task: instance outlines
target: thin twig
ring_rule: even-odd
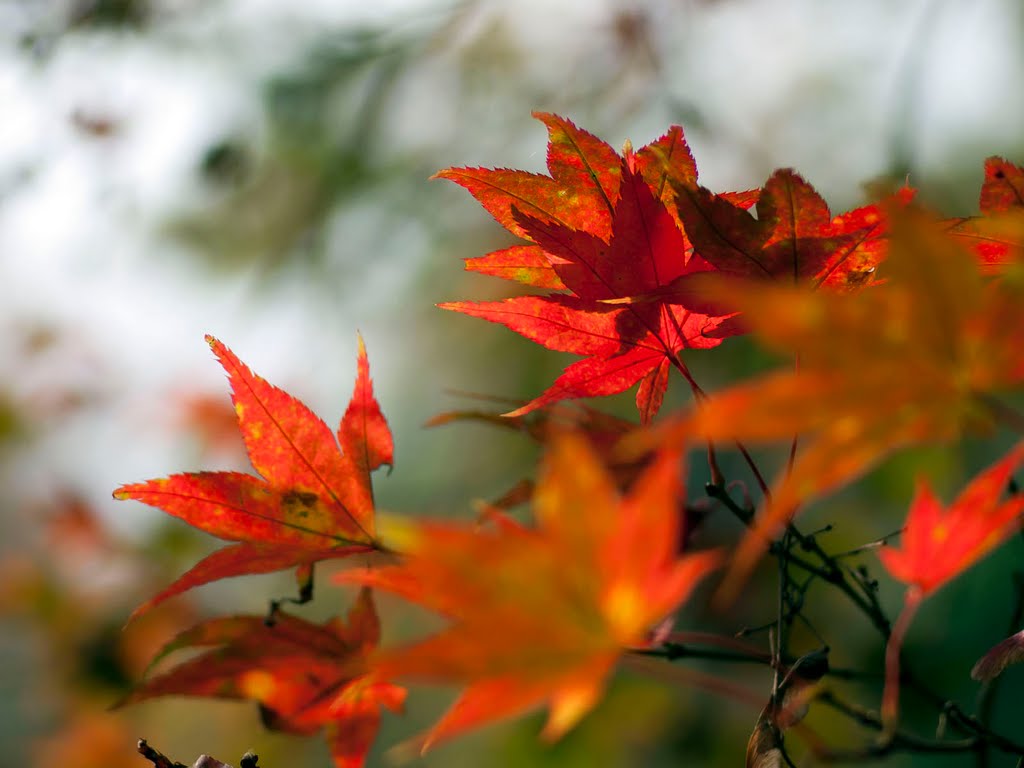
[[[187,766],[171,760],[161,753],[149,746],[145,739],[140,739],[137,744],[137,749],[138,753],[151,762],[157,768],[187,768]]]

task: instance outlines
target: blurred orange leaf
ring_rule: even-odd
[[[49,733],[46,738],[33,749],[32,765],[38,768],[138,768],[139,762],[138,757],[130,747],[133,742],[133,733],[127,723],[109,713],[91,711],[84,709],[70,713],[58,731]]]
[[[719,562],[716,551],[678,556],[681,458],[677,451],[663,451],[623,498],[590,445],[577,433],[555,437],[540,474],[534,497],[536,529],[508,523],[491,529],[450,522],[393,522],[386,530],[404,558],[399,565],[342,572],[337,578],[393,591],[452,620],[450,626],[414,645],[380,652],[371,665],[386,678],[405,676],[467,686],[447,714],[426,735],[422,748],[467,730],[548,703],[550,713],[543,735],[554,740],[574,725],[599,700],[606,677],[625,648],[645,645],[650,628],[684,602],[698,581]]]

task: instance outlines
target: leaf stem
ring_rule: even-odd
[[[900,656],[903,642],[907,631],[920,605],[923,595],[922,591],[916,587],[910,587],[906,592],[904,606],[894,625],[886,647],[885,656],[885,666],[886,672],[881,711],[885,732],[895,732],[899,718]]]

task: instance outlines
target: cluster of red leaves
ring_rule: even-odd
[[[129,701],[173,693],[256,699],[276,726],[304,733],[326,725],[338,766],[360,766],[377,727],[380,706],[399,707],[404,693],[389,681],[406,678],[456,683],[465,689],[452,708],[420,741],[422,747],[486,723],[546,704],[550,711],[544,735],[557,738],[596,704],[610,671],[625,650],[648,644],[652,627],[676,610],[721,558],[717,552],[686,553],[679,512],[687,504],[679,473],[689,442],[793,441],[793,458],[765,498],[765,508],[733,556],[726,586],[736,589],[779,530],[808,499],[853,479],[898,446],[954,439],[968,429],[989,429],[1003,417],[995,394],[1024,380],[1018,341],[1024,337],[1024,170],[996,158],[987,161],[979,217],[937,221],[914,206],[911,188],[834,217],[822,197],[793,170],[779,170],[756,191],[715,193],[698,184],[696,166],[678,126],[648,146],[619,152],[561,117],[539,114],[549,131],[548,176],[504,169],[449,169],[438,174],[465,187],[522,244],[468,261],[467,268],[547,292],[492,302],[454,302],[440,306],[502,324],[549,349],[581,355],[546,391],[504,418],[548,445],[538,478],[508,497],[532,501],[535,526],[524,526],[491,509],[489,527],[445,521],[375,520],[370,473],[393,458],[390,432],[374,396],[361,340],[356,388],[335,439],[325,424],[300,402],[253,374],[218,341],[208,340],[229,374],[238,419],[256,475],[222,472],[182,474],[120,488],[115,495],[149,503],[234,544],[211,555],[136,612],[201,583],[229,576],[297,567],[303,581],[315,561],[380,550],[394,556],[388,565],[347,570],[338,579],[365,587],[348,621],[316,626],[287,615],[270,628],[251,616],[211,621],[187,632],[168,648],[213,644],[218,648],[143,684]],[[902,549],[882,553],[886,568],[921,594],[930,592],[987,553],[1020,523],[1021,501],[998,502],[998,491],[1024,456],[1019,447],[968,488],[946,516],[925,487],[914,501]],[[706,396],[680,356],[685,349],[710,349],[745,331],[797,363]],[[561,400],[619,393],[638,383],[637,406],[642,424],[654,421],[674,367],[699,400],[694,407],[634,436],[624,423],[581,409],[572,430],[554,428],[551,406]],[[447,619],[439,633],[404,647],[375,650],[380,632],[367,587],[389,590]]]
[[[252,464],[262,477],[234,472],[187,473],[120,487],[114,497],[138,500],[156,507],[220,538],[238,542],[213,553],[134,612],[132,619],[166,599],[204,583],[238,575],[276,571],[297,566],[300,584],[311,589],[313,562],[383,549],[377,534],[370,472],[393,461],[392,435],[373,392],[365,348],[360,337],[355,388],[335,438],[325,423],[300,401],[251,372],[231,351],[211,336],[206,339],[227,372],[238,421]],[[269,725],[289,732],[310,733],[324,726],[337,768],[360,767],[376,734],[380,706],[398,709],[405,690],[368,676],[367,657],[379,642],[379,624],[369,591],[362,592],[345,623],[335,619],[322,626],[281,614],[271,626],[260,617],[239,616],[206,622],[180,635],[160,655],[180,648],[211,645],[217,648],[143,684],[123,703],[172,694],[252,699],[262,704]]]
[[[439,680],[468,686],[456,705],[422,740],[422,746],[496,719],[550,702],[549,737],[559,736],[598,701],[606,677],[624,650],[645,645],[652,626],[672,613],[720,558],[713,552],[680,555],[681,454],[676,450],[664,450],[643,470],[632,468],[628,496],[620,496],[621,479],[608,469],[588,440],[577,434],[552,432],[550,454],[534,492],[537,528],[527,528],[495,512],[494,531],[463,523],[375,520],[369,474],[392,459],[391,436],[372,391],[365,351],[360,343],[357,384],[335,442],[323,422],[299,401],[250,372],[229,350],[213,339],[208,340],[228,372],[239,422],[253,463],[263,478],[228,472],[182,474],[119,488],[114,495],[146,502],[218,536],[241,541],[209,557],[137,610],[134,616],[173,595],[215,579],[298,566],[305,576],[312,562],[375,550],[400,554],[400,564],[345,571],[340,580],[391,590],[452,620],[450,628],[414,646],[374,653],[380,629],[368,589],[364,589],[346,624],[334,619],[321,627],[281,613],[270,626],[260,617],[238,616],[206,622],[180,635],[159,656],[181,648],[216,646],[210,651],[141,684],[124,703],[173,694],[256,700],[262,705],[268,725],[306,734],[324,727],[338,768],[361,766],[378,726],[380,705],[397,710],[405,692],[388,681],[398,677]]]
[[[548,176],[501,169],[450,169],[437,175],[463,185],[508,231],[531,242],[467,261],[467,269],[558,292],[542,296],[522,296],[497,302],[453,302],[439,306],[497,322],[550,349],[589,356],[569,367],[546,392],[509,415],[521,414],[561,399],[616,394],[641,381],[636,403],[645,424],[659,411],[671,366],[690,378],[679,353],[686,349],[709,349],[739,330],[729,319],[735,312],[708,304],[688,289],[692,276],[707,272],[777,281],[803,281],[841,290],[867,282],[881,259],[885,223],[879,207],[872,205],[832,218],[824,200],[799,175],[787,169],[776,172],[761,190],[715,194],[698,184],[696,166],[680,127],[674,125],[663,137],[635,152],[628,146],[621,157],[607,144],[560,117],[537,114],[549,129]],[[747,212],[756,201],[756,218]]]
[[[504,227],[533,244],[509,248],[468,262],[467,268],[535,287],[560,291],[544,296],[522,296],[498,302],[455,302],[439,306],[503,324],[550,349],[588,356],[568,368],[545,393],[508,415],[522,414],[561,399],[616,394],[641,381],[636,403],[643,421],[650,421],[661,406],[670,366],[687,371],[677,354],[685,348],[710,348],[722,343],[717,331],[725,318],[690,310],[672,301],[668,291],[679,278],[710,268],[702,258],[692,256],[690,244],[665,202],[674,199],[676,185],[696,182],[696,167],[678,126],[648,146],[620,157],[610,146],[558,116],[540,114],[549,131],[548,166],[551,177],[510,170],[452,169],[437,174],[465,186]],[[748,195],[738,198],[749,205],[753,198]]]

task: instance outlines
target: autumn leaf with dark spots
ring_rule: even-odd
[[[237,543],[214,552],[145,604],[136,609],[133,618],[169,597],[210,581],[251,573],[264,573],[298,566],[304,573],[313,562],[380,549],[375,533],[373,492],[369,473],[383,464],[393,464],[393,438],[373,393],[365,349],[360,338],[356,386],[335,438],[325,423],[300,401],[251,372],[228,348],[212,337],[206,338],[228,375],[238,421],[252,464],[260,476],[234,472],[185,473],[120,487],[114,494],[117,499],[134,499],[160,509],[222,539]]]

